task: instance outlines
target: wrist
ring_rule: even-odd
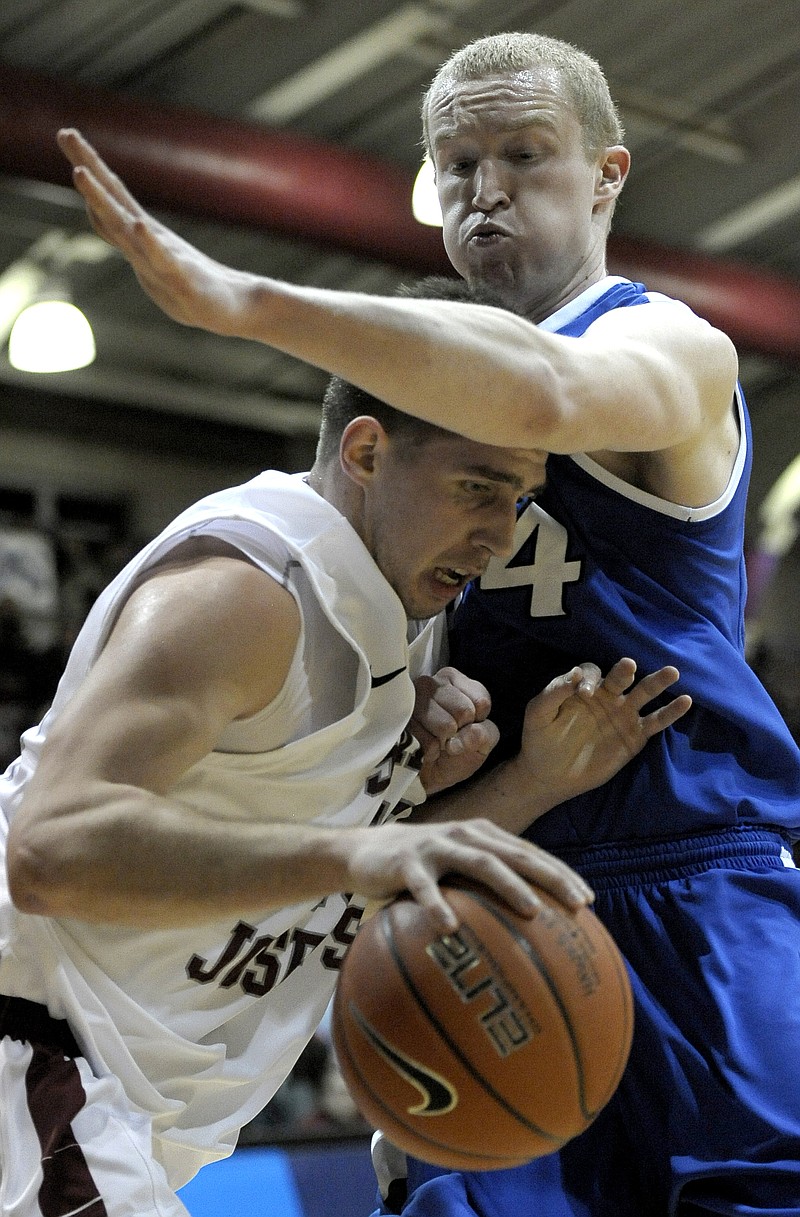
[[[544,787],[521,753],[502,762],[486,776],[491,783],[491,789],[486,792],[493,804],[503,809],[502,826],[518,833],[522,831],[555,805],[556,800],[552,797],[552,790]]]

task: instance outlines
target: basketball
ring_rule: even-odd
[[[332,1040],[345,1082],[362,1115],[400,1148],[431,1163],[451,1169],[485,1170],[508,1168],[552,1152],[586,1129],[615,1092],[628,1058],[633,1028],[632,998],[624,961],[608,932],[588,907],[572,914],[541,891],[542,908],[531,920],[517,915],[481,888],[454,880],[442,885],[461,922],[456,933],[437,937],[423,909],[407,896],[394,900],[362,925],[343,963],[332,1009]]]

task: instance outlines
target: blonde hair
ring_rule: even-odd
[[[426,149],[430,154],[429,115],[433,97],[443,84],[480,80],[494,75],[524,71],[533,67],[550,69],[558,73],[565,90],[566,97],[582,127],[587,158],[594,159],[605,148],[622,143],[624,136],[622,123],[609,91],[607,80],[599,64],[587,54],[571,44],[545,35],[526,32],[511,32],[482,37],[456,51],[439,68],[424,96],[422,107],[423,134]]]

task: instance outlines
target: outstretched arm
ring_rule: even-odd
[[[486,443],[564,452],[609,450],[655,452],[703,442],[713,453],[730,449],[732,434],[714,435],[729,414],[737,368],[734,348],[725,336],[683,308],[666,304],[618,309],[597,320],[580,340],[551,334],[506,310],[458,302],[389,298],[295,286],[233,270],[210,259],[149,215],[78,132],[64,129],[57,140],[74,167],[73,182],[85,200],[94,229],[127,257],[147,293],[174,320],[223,334],[258,340],[343,377],[393,406]],[[682,502],[708,491],[706,471],[692,468],[690,490]]]
[[[517,834],[558,803],[602,785],[643,749],[646,742],[682,717],[691,708],[691,698],[684,693],[646,714],[645,707],[679,679],[678,669],[668,666],[646,676],[634,685],[636,666],[633,660],[623,657],[604,677],[594,664],[584,664],[553,680],[526,708],[520,754],[466,785],[444,793],[415,812],[415,818],[433,820],[483,816]],[[453,669],[443,669],[436,681],[423,686],[417,703],[415,733],[425,741],[426,759],[423,774],[429,793],[445,789],[448,781],[460,781],[475,772],[496,739],[496,730],[488,724],[486,699],[475,696],[475,682],[469,682]]]

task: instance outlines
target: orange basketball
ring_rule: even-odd
[[[632,997],[624,962],[610,935],[589,908],[572,914],[542,892],[543,907],[532,920],[516,915],[481,889],[455,881],[442,884],[461,922],[457,933],[437,937],[421,907],[409,898],[399,897],[362,925],[344,961],[336,991],[332,1017],[333,1042],[344,1079],[362,1115],[400,1148],[436,1165],[456,1169],[497,1169],[510,1167],[554,1151],[587,1128],[617,1088],[629,1054],[633,1023]]]

